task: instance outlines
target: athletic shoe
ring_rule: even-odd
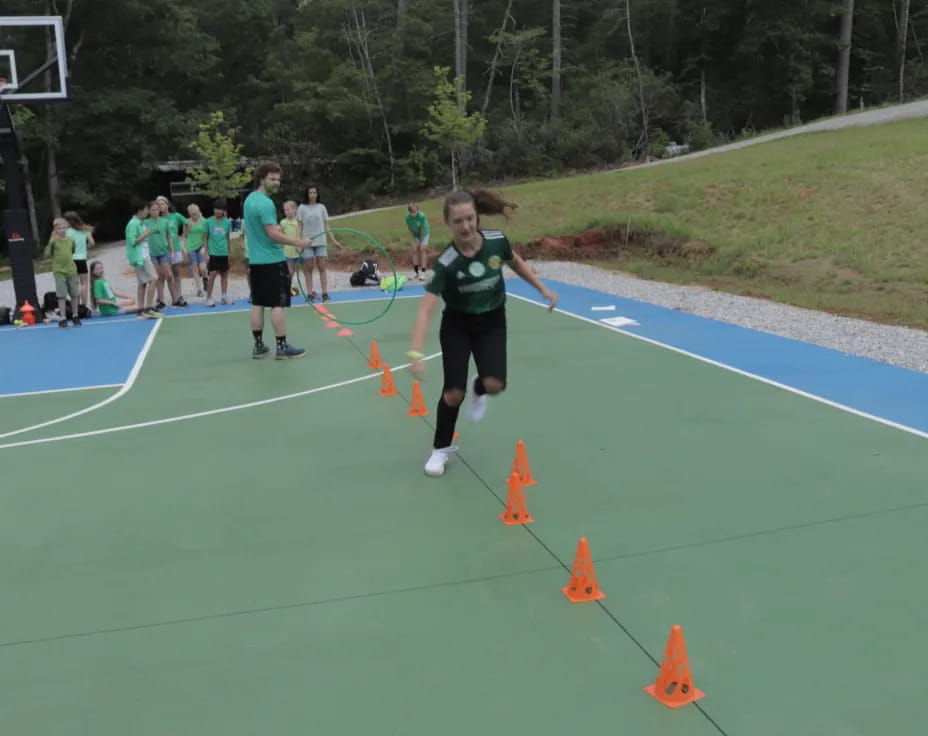
[[[470,400],[468,408],[468,417],[471,422],[479,422],[483,417],[486,410],[488,398],[488,394],[477,395],[476,390],[476,384],[479,378],[475,376],[471,388]]]
[[[297,348],[287,344],[282,347],[277,347],[276,359],[280,360],[285,359],[290,359],[303,357],[305,354],[305,349]]]
[[[82,325],[81,319],[77,317],[73,317],[72,322],[73,326],[78,327]]]
[[[425,474],[434,477],[438,477],[443,475],[445,471],[445,467],[448,461],[450,453],[454,452],[457,448],[453,446],[440,449],[433,449],[425,465]]]
[[[253,359],[258,359],[262,358],[270,352],[270,348],[265,344],[262,343],[261,345],[255,345],[252,355]]]

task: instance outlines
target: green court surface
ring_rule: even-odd
[[[715,734],[836,736],[921,733],[928,593],[903,573],[928,553],[925,440],[597,326],[510,299],[510,386],[476,426],[461,416],[459,448],[442,479],[424,476],[440,382],[440,360],[431,360],[423,387],[430,416],[410,418],[411,376],[402,368],[394,374],[401,396],[379,396],[380,375],[366,367],[371,338],[391,365],[402,365],[417,299],[403,299],[380,321],[340,338],[304,308],[290,312],[290,339],[312,352],[301,361],[252,361],[246,312],[164,320],[133,389],[97,411],[1,442],[65,439],[1,448],[3,467],[0,526],[0,723],[7,734],[522,734],[613,733],[661,736]],[[707,696],[697,704],[672,711],[642,691],[654,678],[672,624],[683,626],[695,683]],[[82,397],[80,392],[0,399],[5,432],[92,405],[112,390]],[[500,522],[516,442],[523,439],[537,484],[524,489],[533,524],[509,527]],[[573,605],[562,595],[580,536],[588,539],[605,601]],[[364,319],[374,304],[331,305],[337,317]],[[436,319],[427,353],[438,352]]]

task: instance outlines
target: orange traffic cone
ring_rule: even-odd
[[[387,396],[397,395],[398,391],[397,391],[389,365],[383,365],[384,370],[383,373],[380,391],[380,395]]]
[[[28,300],[24,300],[24,303],[20,310],[22,314],[22,324],[32,325],[36,323],[35,309]]]
[[[408,413],[411,416],[427,416],[428,412],[425,405],[424,400],[419,381],[414,381],[413,386],[411,404]]]
[[[538,483],[532,476],[523,440],[517,442],[512,469],[512,473],[517,473],[523,486],[530,486]]]
[[[354,334],[353,331],[347,328],[343,328],[336,334],[339,336],[350,336]]]
[[[682,630],[679,625],[673,625],[669,635],[659,672],[655,683],[644,688],[646,692],[668,707],[677,708],[704,697],[704,693],[694,687]]]
[[[582,602],[598,600],[606,597],[599,588],[586,538],[580,538],[575,556],[570,582],[567,587],[562,588],[562,591],[571,602]]]
[[[513,473],[510,477],[509,482],[506,509],[499,517],[506,525],[513,525],[529,523],[534,521],[527,509],[524,495],[522,491],[522,485],[517,473]]]
[[[371,342],[369,358],[368,367],[374,369],[381,368],[383,365],[376,341],[372,340]]]
[[[339,326],[338,322],[332,321],[328,321],[323,325],[327,328],[338,328]]]

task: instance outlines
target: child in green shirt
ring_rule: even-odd
[[[59,327],[67,328],[66,300],[70,294],[73,307],[73,317],[72,321],[74,326],[81,326],[81,321],[78,315],[78,307],[80,303],[80,289],[77,268],[74,260],[75,240],[67,235],[69,224],[64,218],[58,217],[53,222],[53,231],[44,253],[45,258],[51,257],[53,274],[55,282],[59,316]]]
[[[118,314],[121,308],[128,310],[135,308],[135,301],[128,295],[115,292],[104,278],[104,267],[101,261],[95,261],[90,264],[91,303],[94,309],[98,308],[102,316],[110,316]]]
[[[415,273],[418,280],[422,280],[425,275],[427,264],[427,249],[429,244],[430,230],[428,220],[424,213],[419,209],[417,204],[413,202],[408,205],[408,213],[405,217],[405,224],[412,235],[413,255],[412,259]]]

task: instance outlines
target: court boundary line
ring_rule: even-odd
[[[58,393],[97,389],[112,388],[118,388],[124,384],[118,383],[107,384],[80,386],[65,388],[41,390],[25,392],[0,394],[0,399],[31,396]]]
[[[105,399],[90,406],[72,413],[34,425],[3,433],[0,433],[0,439],[4,439],[28,432],[34,431],[84,415],[103,407],[117,400],[130,391],[137,379],[143,364],[152,346],[163,320],[156,320],[132,367],[126,381],[122,384],[120,389]]]
[[[0,451],[14,448],[48,443],[63,440],[78,439],[155,426],[247,409],[310,395],[381,377],[382,373],[377,371],[369,374],[310,389],[260,400],[182,415],[95,430],[10,443],[0,444]],[[410,362],[390,368],[392,373],[410,367]],[[442,352],[438,352],[421,359],[427,361],[439,357]],[[18,434],[32,428],[18,430],[12,434]],[[0,435],[0,439],[12,435]],[[64,418],[52,422],[64,421]]]
[[[630,331],[602,323],[584,316],[556,307],[553,311],[596,326],[663,348],[708,364],[766,384],[851,414],[919,437],[928,440],[928,432],[878,416],[804,390],[722,362]],[[547,304],[534,299],[510,292],[509,296],[540,307],[547,308]]]
[[[183,317],[213,316],[223,314],[239,314],[250,311],[252,305],[248,304],[230,309],[224,309],[215,311],[166,313],[163,319],[171,319]],[[88,320],[84,322],[84,326],[103,326],[117,324],[123,324],[143,321],[135,315],[130,318],[128,315],[107,319]],[[328,309],[334,305],[335,309],[340,304],[354,304],[364,302],[375,302],[392,298],[388,296],[371,296],[373,297],[332,300],[325,303]],[[423,295],[410,293],[402,295],[396,294],[396,300],[420,297]],[[57,324],[41,324],[34,327],[48,329],[57,328]],[[6,333],[13,334],[20,334],[20,330],[8,329],[0,331],[0,336]],[[289,309],[295,309],[314,306],[311,304],[293,304]]]

